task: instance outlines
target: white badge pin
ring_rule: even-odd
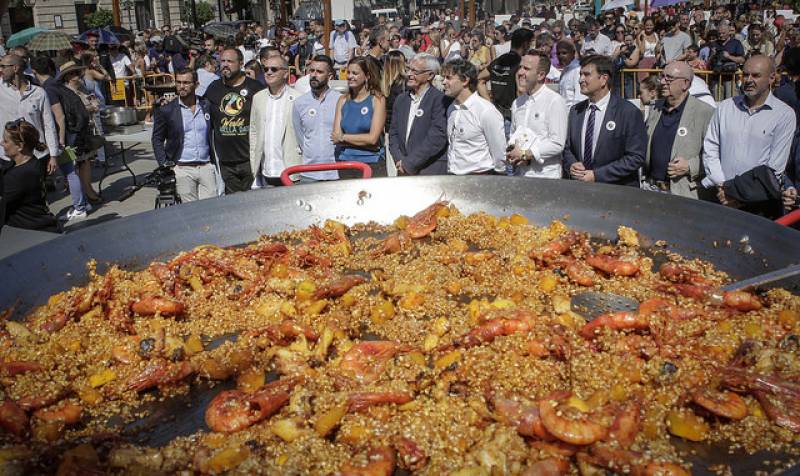
[[[362,115],[367,115],[368,111],[368,109],[365,105],[365,107],[362,107],[360,111]]]
[[[248,95],[248,91],[246,89],[242,89],[240,92],[240,95],[244,97],[246,97]]]
[[[424,111],[420,109],[419,109],[415,112],[415,116],[418,117],[422,117],[424,115]]]
[[[317,111],[314,109],[309,109],[308,114],[312,117],[316,116]]]
[[[681,137],[685,137],[687,135],[688,131],[686,127],[680,127],[677,132],[677,135]]]
[[[609,121],[606,125],[606,129],[609,131],[614,131],[616,127],[616,123],[613,121]]]
[[[206,121],[210,120],[210,115],[207,113],[204,114],[204,118]]]

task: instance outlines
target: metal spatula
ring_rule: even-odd
[[[634,299],[612,293],[591,291],[575,294],[571,299],[571,309],[585,318],[589,321],[600,315],[611,312],[628,311],[636,311],[640,303]],[[781,269],[722,286],[712,296],[720,299],[723,292],[747,290],[764,286],[785,279],[800,275],[800,264],[796,264]]]

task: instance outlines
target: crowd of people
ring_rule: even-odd
[[[683,4],[642,14],[618,9],[595,15],[565,17],[559,8],[541,8],[533,14],[515,14],[500,22],[486,14],[471,28],[447,11],[425,11],[396,24],[379,15],[371,26],[337,19],[326,42],[322,21],[296,22],[285,29],[242,23],[237,34],[222,40],[207,34],[179,51],[166,46],[171,30],[145,31],[133,41],[104,49],[95,41],[53,57],[31,57],[24,48],[11,50],[0,60],[0,120],[7,120],[1,154],[8,162],[6,177],[7,224],[29,228],[51,229],[58,226],[48,208],[41,177],[58,169],[68,180],[73,206],[67,219],[82,218],[100,199],[92,188],[89,160],[103,160],[93,139],[103,134],[97,112],[110,100],[102,85],[113,79],[168,72],[174,80],[178,98],[152,108],[152,148],[159,166],[173,168],[182,202],[281,185],[280,175],[289,166],[357,162],[369,165],[373,177],[442,174],[496,174],[607,183],[715,202],[773,218],[797,208],[800,25],[754,3],[719,6],[708,12]],[[297,184],[361,177],[351,169],[295,173],[290,179]]]

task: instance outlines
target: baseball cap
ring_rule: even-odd
[[[340,19],[334,21],[334,24],[336,27],[341,26],[346,24],[346,20]]]

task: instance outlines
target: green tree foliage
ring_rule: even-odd
[[[94,28],[102,27],[110,25],[113,23],[113,15],[111,11],[103,8],[98,8],[96,11],[90,14],[86,15],[86,23],[89,27]]]

